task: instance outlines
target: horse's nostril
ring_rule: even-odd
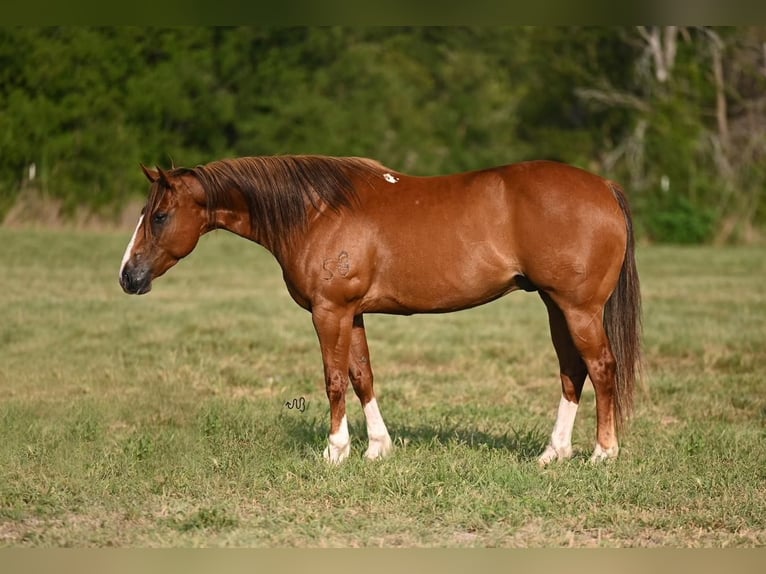
[[[119,282],[124,291],[129,294],[141,294],[148,293],[151,288],[151,274],[145,269],[128,266],[120,272]]]
[[[127,269],[123,269],[120,276],[120,283],[125,291],[130,291],[131,282],[131,278],[129,273]]]

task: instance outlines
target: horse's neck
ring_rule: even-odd
[[[218,229],[222,229],[230,232],[236,235],[254,242],[260,245],[269,251],[279,260],[284,246],[276,245],[272,245],[258,230],[253,228],[249,214],[247,210],[222,208],[217,210],[214,215],[212,224],[210,225],[209,230]]]
[[[217,208],[212,216],[209,230],[216,229],[225,229],[237,235],[257,243],[265,248],[273,254],[281,264],[283,259],[291,257],[291,246],[301,245],[300,236],[306,231],[301,228],[305,225],[309,228],[314,218],[321,216],[323,209],[317,210],[312,207],[322,200],[316,197],[316,202],[307,200],[308,222],[303,222],[298,219],[278,233],[270,233],[260,228],[258,222],[251,219],[246,199],[236,190],[231,190],[229,205]],[[284,222],[280,222],[275,227],[281,226]]]
[[[256,241],[251,228],[249,215],[244,211],[237,209],[222,208],[215,211],[210,229],[224,229],[240,236]]]

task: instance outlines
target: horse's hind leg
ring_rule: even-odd
[[[556,419],[549,443],[538,459],[540,465],[545,465],[555,460],[562,460],[572,457],[571,437],[582,389],[587,375],[587,368],[571,337],[566,320],[561,310],[553,300],[545,293],[541,291],[540,295],[547,307],[552,341],[559,361],[562,390],[562,394]]]
[[[603,324],[604,306],[588,305],[579,307],[562,307],[573,342],[582,357],[595,390],[597,418],[597,432],[595,449],[591,458],[592,463],[617,457],[619,450],[616,431],[615,402],[616,385],[615,387],[616,363]]]
[[[351,336],[349,360],[349,376],[355,392],[362,405],[365,416],[369,444],[364,456],[372,460],[386,456],[392,448],[392,443],[379,409],[373,388],[373,375],[371,367],[363,319],[362,315],[357,315],[354,320]]]

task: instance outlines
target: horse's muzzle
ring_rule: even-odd
[[[152,277],[150,271],[126,265],[120,275],[119,282],[124,291],[129,294],[143,294],[148,293],[151,289]]]

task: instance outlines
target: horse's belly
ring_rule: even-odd
[[[478,242],[472,245],[437,252],[423,253],[416,257],[411,254],[405,254],[379,264],[374,280],[363,302],[363,310],[369,312],[402,313],[436,313],[453,311],[476,306],[495,299],[516,288],[514,277],[519,273],[518,264],[512,256],[501,252],[488,242]]]

